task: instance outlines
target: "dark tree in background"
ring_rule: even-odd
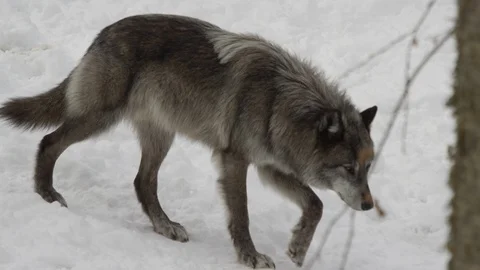
[[[453,110],[457,125],[456,131],[457,140],[452,152],[453,164],[451,169],[449,183],[452,189],[453,195],[451,203],[452,211],[450,219],[451,232],[448,246],[451,256],[449,270],[480,270],[480,264],[480,0],[457,0],[458,6],[457,28],[455,33],[457,45],[458,56],[454,76],[454,93],[449,102]]]

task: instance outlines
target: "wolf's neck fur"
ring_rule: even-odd
[[[268,41],[258,35],[250,34],[239,34],[230,32],[220,29],[212,29],[207,31],[207,35],[212,43],[222,64],[231,63],[235,63],[237,59],[246,54],[253,59],[257,57],[270,57],[275,63],[274,67],[280,76],[277,77],[277,87],[282,94],[290,96],[291,101],[298,101],[291,104],[294,107],[298,107],[296,111],[300,114],[308,113],[314,110],[338,110],[344,114],[350,114],[356,110],[344,91],[340,90],[337,84],[329,80],[325,77],[324,73],[320,71],[309,62],[285,50],[278,45]]]

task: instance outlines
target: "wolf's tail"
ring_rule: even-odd
[[[33,97],[17,98],[11,99],[0,106],[0,117],[16,127],[28,130],[52,127],[60,125],[63,121],[66,110],[66,105],[65,96],[67,85],[67,79],[66,79],[56,87],[46,92]]]

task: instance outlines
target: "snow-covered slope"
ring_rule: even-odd
[[[235,254],[226,229],[223,204],[216,187],[216,174],[210,161],[210,151],[199,145],[178,137],[159,173],[159,198],[172,219],[182,223],[190,233],[190,243],[176,243],[154,233],[134,194],[133,181],[139,163],[140,153],[133,133],[123,125],[106,135],[71,147],[59,158],[54,175],[55,185],[69,203],[69,209],[44,202],[32,189],[32,172],[37,144],[45,132],[27,133],[12,129],[2,123],[0,127],[0,269],[246,269],[236,263]],[[426,4],[427,0],[335,0],[282,0],[230,1],[210,0],[135,0],[64,1],[0,0],[0,102],[14,96],[35,95],[61,81],[76,64],[98,31],[105,26],[125,16],[142,13],[172,13],[193,16],[210,21],[233,31],[257,32],[306,57],[334,77],[401,33],[413,27]],[[371,180],[371,189],[388,213],[385,219],[379,219],[374,211],[357,214],[356,235],[346,269],[365,270],[423,270],[444,269],[449,256],[444,247],[448,234],[447,219],[450,194],[447,184],[449,165],[446,153],[447,145],[453,141],[453,121],[444,103],[451,93],[451,77],[455,55],[454,41],[450,40],[418,78],[411,91],[406,154],[401,151],[401,125],[396,125],[391,139]],[[256,173],[251,170],[248,183],[251,232],[259,251],[271,256],[279,269],[296,269],[285,254],[291,228],[299,218],[299,210],[259,182]],[[379,105],[379,112],[373,126],[373,137],[378,143],[402,87],[405,49],[403,44],[341,82],[361,109],[374,104]],[[419,34],[419,45],[413,52],[413,66],[432,45],[434,38],[450,26],[457,10],[453,0],[443,0],[438,2]],[[338,269],[349,227],[347,214],[334,229],[320,259],[315,263],[315,269]],[[339,198],[328,191],[318,191],[325,205],[324,215],[305,260],[309,261],[323,238],[326,225],[343,206]]]

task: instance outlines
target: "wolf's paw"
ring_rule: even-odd
[[[44,200],[50,203],[52,203],[56,201],[60,203],[61,206],[66,207],[67,207],[67,204],[65,200],[61,194],[57,192],[54,188],[47,189],[37,188],[36,191]]]
[[[298,224],[294,227],[292,231],[293,233],[286,253],[291,260],[297,265],[295,266],[301,267],[303,264],[314,233],[317,222],[308,222],[302,218]]]
[[[251,252],[247,252],[239,254],[239,262],[249,267],[254,269],[263,268],[275,269],[275,265],[273,261],[269,256],[261,254],[255,251]]]
[[[187,232],[185,228],[180,224],[176,222],[171,221],[169,222],[165,222],[160,225],[161,226],[156,226],[154,227],[154,231],[172,240],[181,242],[185,242],[189,241],[188,233]]]
[[[296,266],[301,267],[303,264],[307,250],[308,249],[303,246],[299,245],[290,244],[288,251],[286,253],[287,255],[292,261]]]

